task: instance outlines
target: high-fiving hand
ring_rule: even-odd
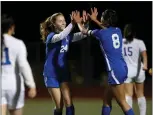
[[[91,7],[91,14],[88,13],[88,17],[89,16],[91,20],[97,20],[98,12],[96,7],[95,6],[93,10]]]
[[[71,15],[70,15],[72,23],[81,23],[82,21],[82,17],[80,17],[80,12],[78,11],[72,11]]]

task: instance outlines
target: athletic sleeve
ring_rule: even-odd
[[[55,34],[51,39],[51,43],[54,43],[59,41],[62,40],[68,36],[73,28],[73,26],[71,22],[63,31],[58,34]]]
[[[88,36],[92,36],[91,35],[95,37],[97,37],[95,38],[99,40],[101,37],[101,30],[97,29],[93,30],[89,30],[88,32]]]
[[[81,32],[76,32],[78,33],[74,33],[72,38],[72,42],[76,42],[77,41],[82,40],[82,39],[87,37],[87,35],[86,35]],[[87,29],[88,31],[89,27],[89,24],[88,23],[84,25],[85,29]],[[78,26],[79,26],[79,25],[78,24]]]
[[[82,40],[82,39],[87,37],[88,36],[83,34],[80,32],[76,32],[78,33],[74,33],[72,38],[72,42],[76,42],[77,41]]]
[[[139,43],[140,51],[141,52],[146,51],[146,47],[143,41],[141,39]]]
[[[33,76],[32,71],[27,59],[27,52],[25,44],[24,45],[23,41],[21,41],[19,46],[19,50],[17,58],[17,62],[19,66],[19,69],[24,78],[25,84],[30,88],[35,88],[36,87]]]

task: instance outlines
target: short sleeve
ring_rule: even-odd
[[[141,39],[139,43],[140,52],[146,51],[146,47],[143,41]]]

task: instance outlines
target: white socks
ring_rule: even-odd
[[[140,112],[140,115],[146,115],[146,98],[145,97],[141,97],[137,99]]]
[[[126,96],[126,100],[127,102],[130,106],[132,108],[133,101],[131,96]]]

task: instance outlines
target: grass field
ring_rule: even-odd
[[[26,100],[25,102],[24,115],[53,115],[52,112],[54,105],[52,101],[53,100],[45,99],[36,99],[32,100]],[[74,102],[76,113],[75,115],[101,115],[101,112],[102,100],[94,99],[74,99]],[[111,114],[112,115],[124,115],[121,110],[120,108],[114,100],[113,102],[113,108]],[[149,99],[147,101],[147,114],[145,115],[152,115],[152,101],[153,100]],[[137,102],[135,101],[133,102],[134,106],[133,104],[134,107],[135,115],[139,115],[139,110],[137,104]],[[64,114],[62,115],[65,115],[65,111],[64,109]]]

